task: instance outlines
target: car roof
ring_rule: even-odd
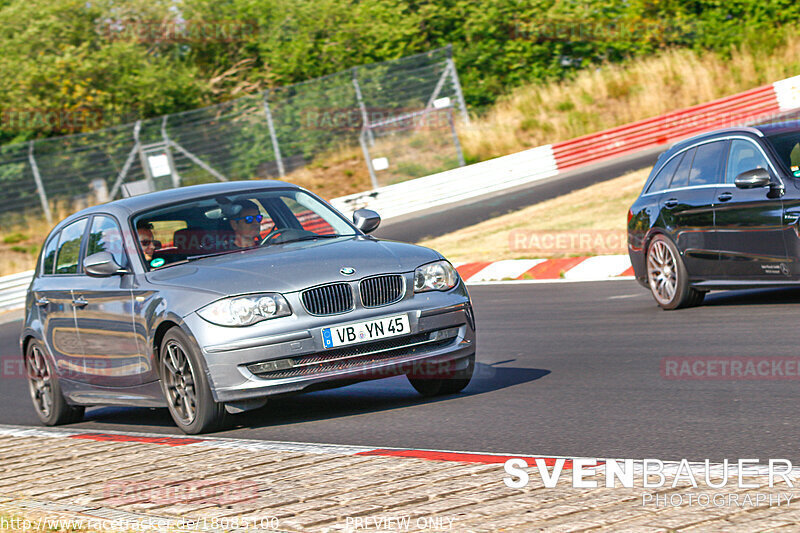
[[[58,224],[53,231],[57,230],[74,220],[95,213],[110,213],[121,218],[126,218],[131,214],[144,209],[153,208],[196,197],[210,196],[216,194],[237,193],[274,188],[290,188],[304,190],[299,186],[286,182],[275,180],[248,180],[246,181],[230,181],[181,187],[124,198],[84,209],[71,215]]]
[[[717,137],[722,137],[734,134],[744,134],[759,137],[763,137],[764,135],[757,127],[741,126],[712,131],[703,133],[678,142],[671,146],[668,152],[672,153],[703,140],[711,140]]]
[[[777,134],[796,132],[800,132],[800,119],[794,118],[790,120],[770,122],[762,125],[755,126],[755,128],[762,132],[764,136],[769,136]]]

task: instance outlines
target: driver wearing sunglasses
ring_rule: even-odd
[[[234,217],[229,218],[229,222],[235,233],[233,244],[239,248],[249,248],[257,245],[260,237],[261,222],[264,216],[259,213],[259,207],[253,202],[249,200],[241,200],[233,203],[241,208],[238,215]]]

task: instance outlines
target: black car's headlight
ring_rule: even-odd
[[[448,261],[442,260],[424,265],[416,269],[414,277],[414,288],[415,292],[422,292],[434,290],[441,291],[445,291],[453,288],[458,282],[458,274],[456,270]]]
[[[280,293],[264,293],[226,298],[212,303],[196,311],[203,319],[214,324],[224,326],[248,326],[264,320],[291,315],[291,309],[287,301]]]

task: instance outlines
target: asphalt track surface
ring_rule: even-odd
[[[478,326],[478,364],[476,378],[461,395],[423,401],[402,376],[272,401],[264,409],[235,417],[233,428],[216,435],[241,438],[391,447],[570,456],[712,460],[747,458],[786,458],[800,464],[799,396],[797,380],[722,381],[714,380],[675,381],[662,378],[659,363],[666,356],[796,356],[800,332],[794,314],[800,306],[800,289],[738,291],[711,293],[702,307],[669,312],[658,309],[647,292],[633,281],[507,284],[471,287]],[[17,357],[18,321],[0,325],[0,350],[4,371],[0,384],[0,424],[38,425],[28,396],[26,382],[7,362]],[[88,410],[86,420],[74,426],[80,428],[178,434],[165,409],[97,408]]]
[[[560,196],[594,184],[621,176],[632,171],[653,166],[658,156],[666,148],[660,147],[628,156],[586,166],[579,169],[566,172],[557,176],[481,197],[430,209],[385,221],[374,233],[378,238],[411,242],[418,242],[428,237],[437,237],[526,207],[533,204]]]

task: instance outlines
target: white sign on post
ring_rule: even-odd
[[[388,169],[389,165],[388,158],[384,157],[379,158],[372,159],[372,166],[375,171],[379,171]]]
[[[148,155],[147,159],[151,174],[153,178],[164,176],[171,175],[171,171],[168,158],[166,154],[159,154],[155,155]]]

